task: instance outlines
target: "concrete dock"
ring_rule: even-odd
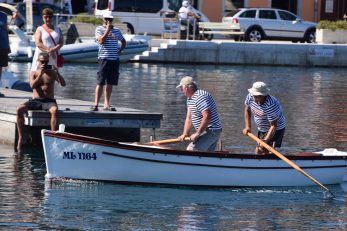
[[[161,113],[150,112],[129,108],[117,107],[115,111],[103,111],[101,106],[98,112],[90,112],[89,109],[93,102],[71,99],[60,98],[56,97],[59,109],[58,118],[58,124],[65,124],[66,128],[64,131],[106,139],[118,141],[135,142],[140,141],[140,128],[159,128],[162,117]],[[0,142],[10,144],[16,144],[18,136],[16,126],[16,110],[17,106],[32,97],[32,92],[27,92],[1,88],[0,92],[6,95],[4,98],[0,98]],[[33,145],[41,143],[40,131],[44,128],[50,130],[50,116],[49,112],[43,111],[29,111],[25,118],[25,132],[28,136],[25,138]]]
[[[299,43],[272,41],[264,41],[258,43],[246,42],[236,42],[232,40],[221,40],[203,41],[159,39],[154,39],[150,42],[151,47],[151,51],[146,51],[142,54],[134,57],[133,62],[150,62],[175,63],[220,64],[253,65],[297,66],[314,67],[312,66],[333,67],[347,67],[347,44],[321,44]]]

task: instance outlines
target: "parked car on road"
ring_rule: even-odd
[[[53,10],[54,14],[68,14],[68,11],[65,10],[60,8],[55,5],[46,3],[32,3],[33,21],[33,31],[35,31],[37,27],[43,24],[42,15],[42,10],[46,8],[50,8]],[[17,14],[21,14],[21,17],[16,17],[13,23],[23,30],[27,29],[26,28],[26,21],[25,23],[26,15],[26,3],[18,3],[16,9],[17,7]],[[56,17],[57,16],[54,17],[55,23],[58,23],[58,25],[64,32],[67,26],[68,18],[63,16]]]
[[[244,40],[254,42],[259,42],[264,39],[269,39],[286,40],[296,42],[306,42],[310,43],[315,42],[316,27],[316,23],[302,20],[294,14],[285,10],[269,8],[240,8],[229,13],[221,20],[224,22],[235,23],[239,23],[241,28],[245,33]]]

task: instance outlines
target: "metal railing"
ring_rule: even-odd
[[[176,38],[188,40],[192,37],[192,40],[195,40],[197,36],[196,36],[199,32],[197,29],[197,20],[193,19],[181,20],[182,19],[172,18],[164,18],[163,23],[164,21],[164,30],[162,34],[162,38],[167,36],[165,35],[168,35],[169,39]],[[184,37],[181,36],[184,35]]]

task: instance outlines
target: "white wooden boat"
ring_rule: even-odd
[[[160,146],[154,146],[117,142],[63,132],[54,132],[42,129],[42,137],[47,171],[46,179],[63,178],[90,180],[96,180],[121,183],[142,184],[158,184],[219,187],[247,187],[270,186],[307,186],[314,185],[313,182],[273,155],[233,154],[226,152],[197,152],[172,149]],[[323,184],[339,184],[346,173],[347,161],[347,153],[338,151],[334,149],[334,153],[330,150],[330,155],[324,155],[320,153],[304,153],[293,156],[286,156],[292,161],[313,177]]]
[[[70,62],[97,63],[98,46],[94,39],[88,39],[80,43],[76,43],[64,45],[60,50],[60,52],[64,57],[65,62]],[[9,27],[14,34],[10,36],[11,53],[9,54],[9,58],[14,61],[31,62],[35,49],[35,44],[33,40],[28,37],[25,33],[16,26],[10,25]],[[140,54],[145,51],[149,49],[148,41],[146,36],[129,35],[123,35],[127,42],[127,44],[125,48],[120,55],[120,62],[126,62],[133,58],[135,55]]]

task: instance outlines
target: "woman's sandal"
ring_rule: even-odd
[[[90,111],[98,111],[98,106],[94,105],[90,107]]]
[[[116,111],[116,108],[112,107],[108,106],[110,107],[104,107],[103,110],[106,111]]]

